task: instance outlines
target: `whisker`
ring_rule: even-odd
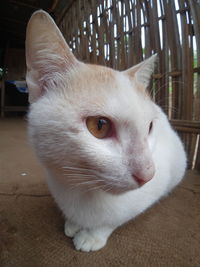
[[[179,84],[185,87],[185,82],[181,81],[169,81],[165,83],[162,86],[158,87],[157,88],[157,84],[158,82],[154,84],[149,92],[149,93],[152,98],[156,98],[156,97],[158,93],[159,92],[160,92],[163,87],[168,87],[168,91],[170,87],[174,87],[173,86],[178,84],[179,86]]]
[[[111,186],[109,187],[106,188],[108,189],[104,189],[104,192],[108,192],[113,190],[113,187]]]
[[[73,167],[69,166],[65,166],[61,168],[71,170],[79,171],[77,170],[82,171],[88,171],[93,172],[94,170],[87,168]]]
[[[81,189],[86,189],[83,191],[84,193],[90,191],[95,187],[91,187],[87,188],[89,187],[84,187],[85,184],[75,184],[77,185],[72,185],[70,188],[71,190],[76,189],[77,189],[77,188],[82,186],[83,188]],[[101,187],[99,186],[95,188]]]
[[[68,174],[66,173],[62,175],[70,177],[74,177],[77,178],[75,177],[79,178],[77,177],[91,178],[95,177],[95,175],[91,175],[79,173],[73,174],[74,173],[70,173]]]
[[[97,185],[99,186],[89,188],[89,189],[84,192],[87,192],[96,191],[100,189],[102,189],[106,187],[106,185]]]
[[[70,190],[76,189],[80,187],[81,187],[81,190],[85,193],[100,190],[107,192],[111,191],[114,187],[118,187],[123,188],[124,186],[122,182],[118,181],[118,177],[114,177],[110,175],[106,175],[106,176],[101,173],[98,172],[98,171],[86,168],[69,166],[64,166],[61,168],[65,170],[63,175],[67,177],[67,182]],[[83,190],[84,187],[85,190]]]
[[[77,179],[79,180],[75,179],[69,179],[71,180],[67,180],[67,182],[77,182],[75,183],[80,185],[83,184],[93,184],[101,182],[103,182],[105,181],[101,179],[89,180],[82,181],[82,179]]]
[[[104,182],[104,180],[100,179],[96,179],[91,181],[91,180],[82,181],[81,179],[78,179],[78,184],[76,179],[71,179],[67,181],[72,183],[71,184],[69,183],[67,184],[71,187],[69,188],[72,189],[76,188],[80,186],[92,186],[98,184],[100,182]],[[80,181],[82,182],[79,182]]]

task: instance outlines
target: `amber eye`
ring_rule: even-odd
[[[86,124],[88,129],[91,134],[97,138],[102,139],[110,136],[112,131],[112,126],[111,122],[108,118],[102,117],[88,117],[86,120]]]
[[[149,135],[151,133],[153,126],[153,122],[151,122],[149,126]]]

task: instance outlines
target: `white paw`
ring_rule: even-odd
[[[74,237],[74,236],[80,229],[80,227],[78,225],[74,224],[67,220],[65,222],[64,228],[64,232],[66,236],[70,237]]]
[[[106,242],[107,242],[107,238],[97,236],[99,235],[94,233],[96,232],[95,231],[85,230],[81,230],[75,235],[73,241],[76,249],[79,250],[86,252],[99,250],[100,249],[105,246]]]

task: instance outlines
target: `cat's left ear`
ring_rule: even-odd
[[[44,94],[46,90],[50,90],[56,86],[53,86],[59,83],[63,74],[68,72],[76,67],[79,62],[72,53],[59,29],[49,14],[44,11],[40,10],[33,13],[30,19],[27,26],[26,39],[26,57],[27,71],[26,80],[28,85],[29,93],[29,99],[30,103],[35,102],[38,98]]]
[[[154,55],[140,63],[124,71],[124,73],[128,75],[131,79],[136,79],[136,83],[137,82],[143,86],[145,88],[149,85],[150,79],[155,67],[155,64],[157,60],[157,54],[154,54]]]

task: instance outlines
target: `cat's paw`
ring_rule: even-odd
[[[97,234],[95,234],[95,231],[85,230],[81,230],[75,235],[73,241],[76,249],[79,250],[86,252],[99,250],[100,249],[105,246],[106,242],[107,242],[107,238],[103,237],[101,237]]]
[[[70,222],[71,221],[66,220],[65,223],[64,228],[64,232],[66,236],[70,237],[74,237],[74,236],[80,229],[80,227],[79,226],[75,224]]]

